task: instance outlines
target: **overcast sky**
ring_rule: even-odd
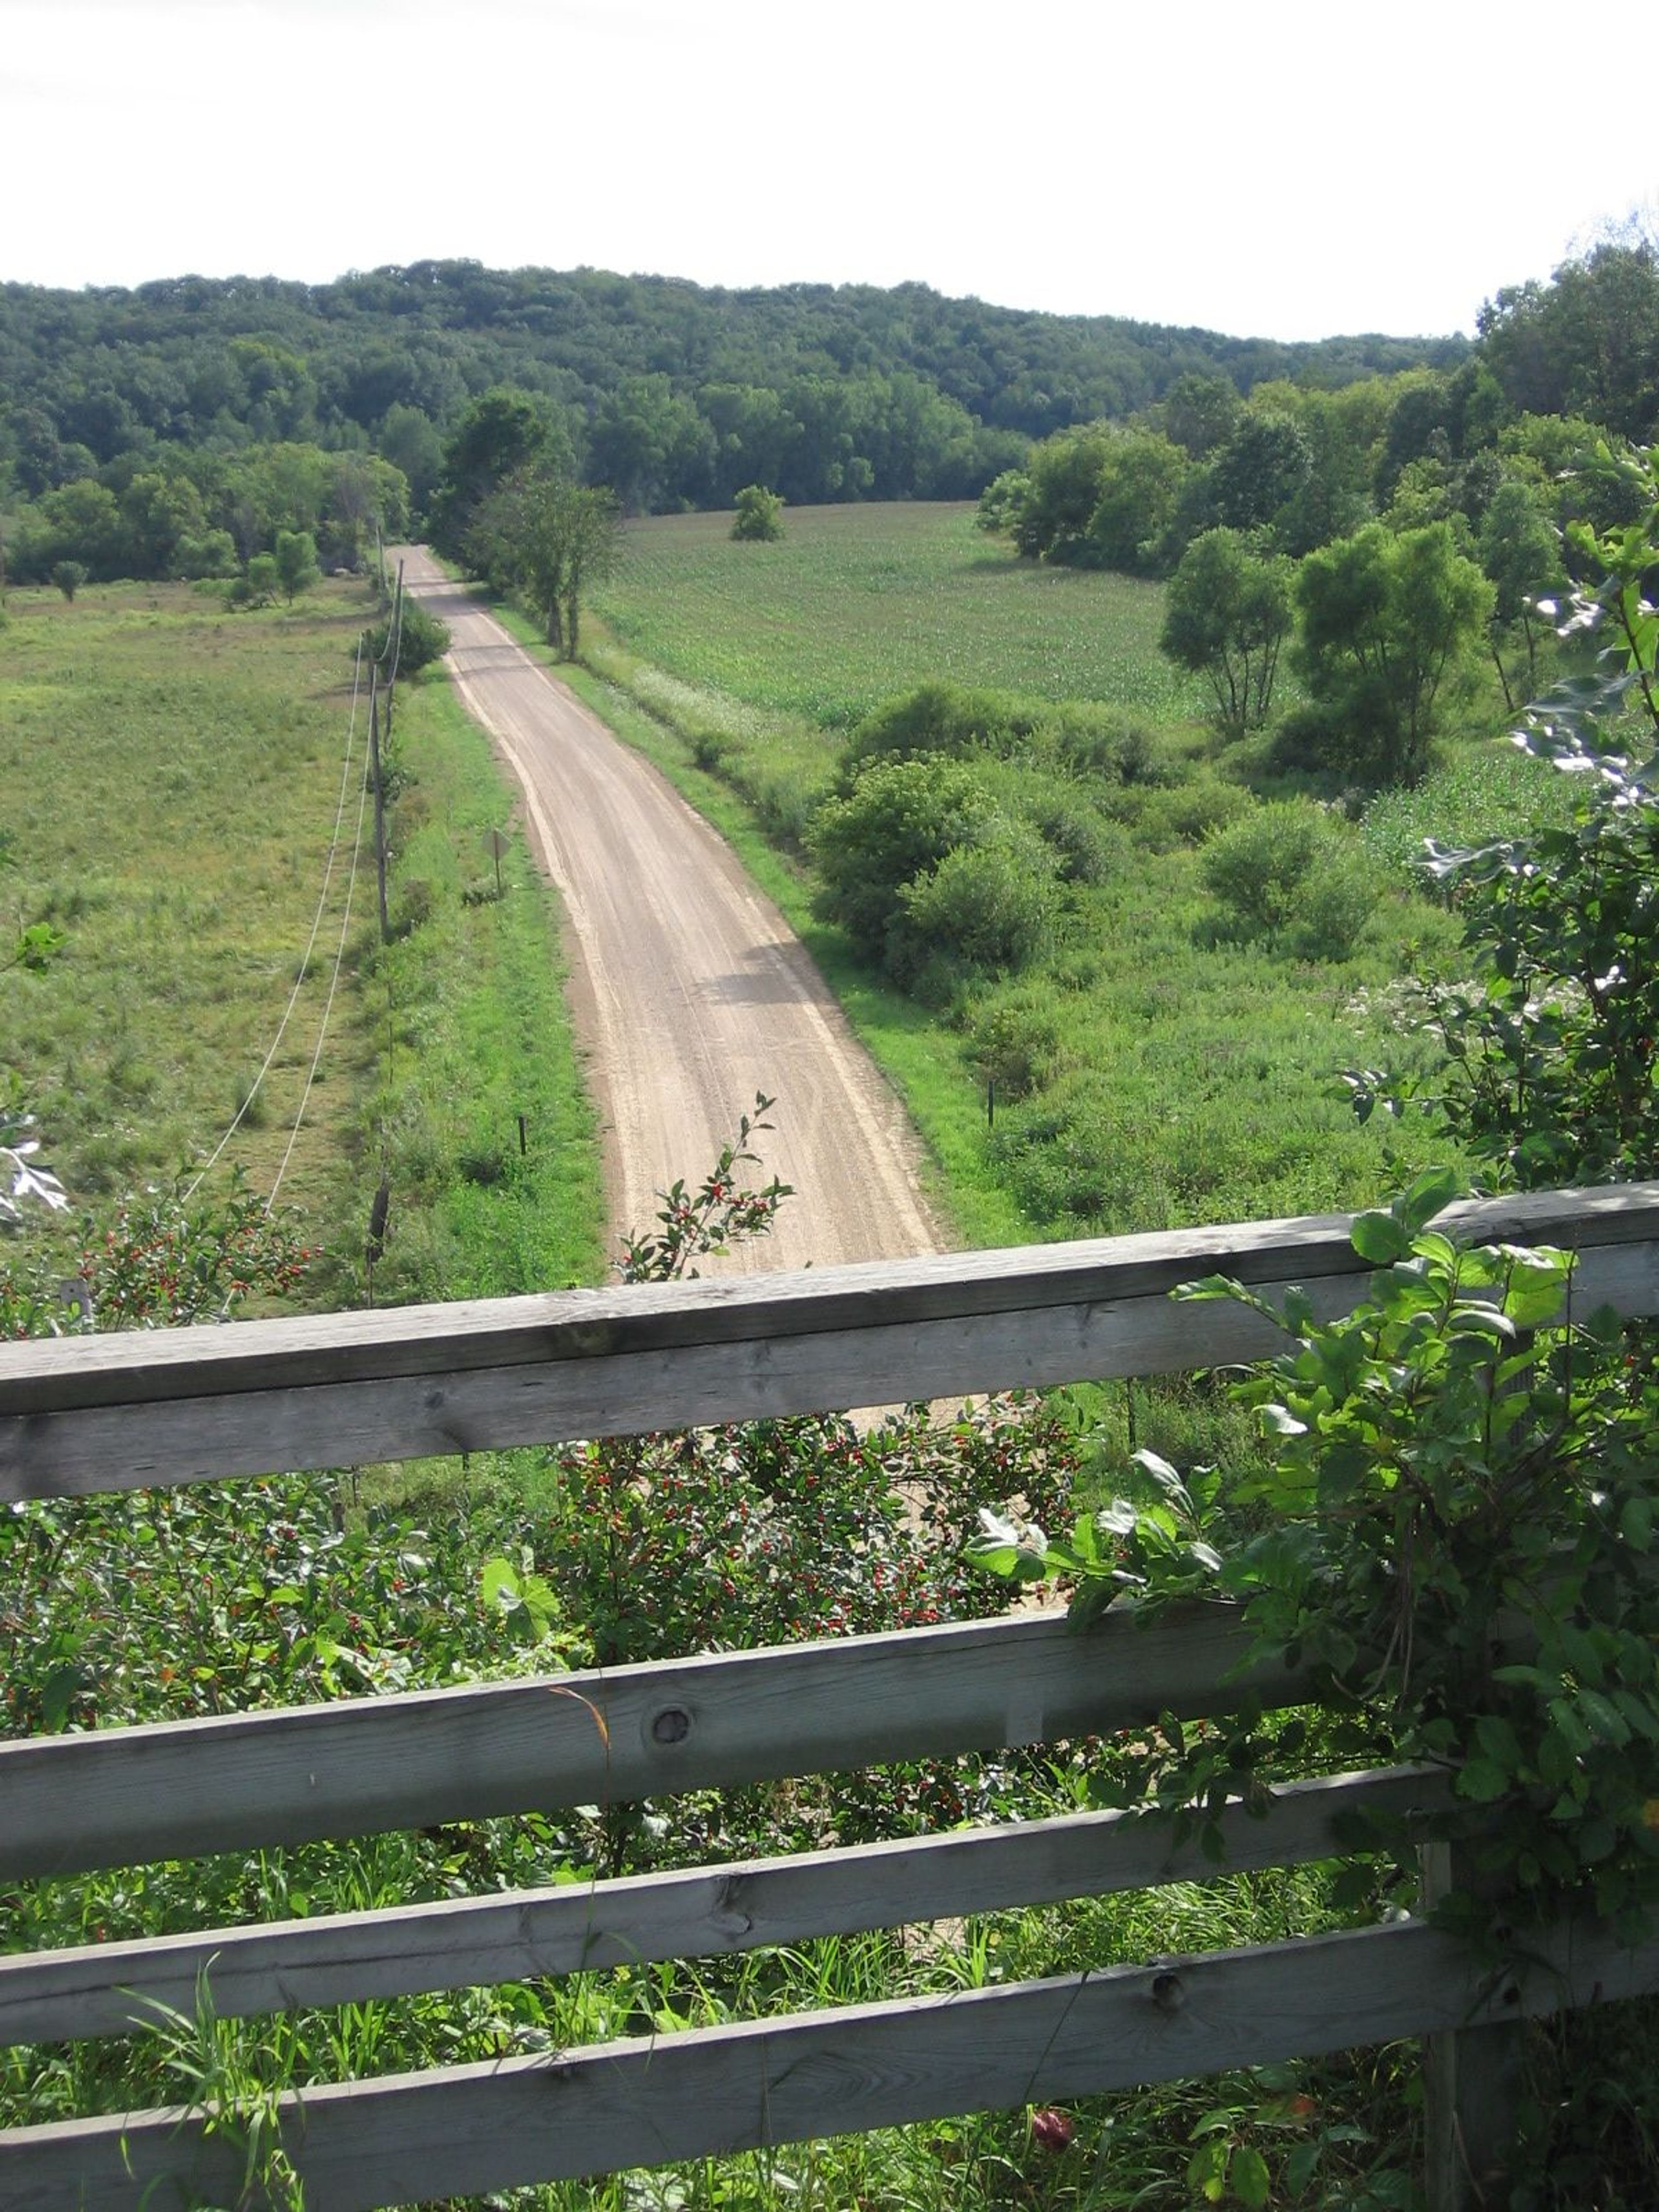
[[[1417,333],[1470,330],[1482,301],[1504,284],[1543,276],[1605,222],[1654,201],[1659,163],[1612,49],[1539,0],[0,0],[0,127],[8,198],[0,278],[79,288],[185,274],[270,273],[310,280],[428,257],[472,257],[491,265],[597,266],[728,284],[918,281],[1007,306],[1104,314],[1291,338],[1362,331]]]

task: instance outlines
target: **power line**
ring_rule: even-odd
[[[362,848],[363,823],[369,793],[369,779],[366,771],[361,788],[356,831],[339,937],[335,954],[328,993],[321,1015],[316,1046],[302,1090],[298,1112],[266,1204],[266,1213],[271,1212],[297,1140],[321,1055],[345,953],[352,910],[356,877]]]
[[[307,941],[284,1012],[264,1061],[239,1109],[214,1152],[188,1186],[184,1197],[189,1200],[220,1159],[250,1109],[274,1060],[305,981],[325,907],[339,843],[341,828],[348,793],[361,683],[363,641],[360,636],[356,660],[350,714],[336,817],[318,902]],[[361,805],[358,831],[361,836]]]

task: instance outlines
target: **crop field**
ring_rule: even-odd
[[[782,540],[771,544],[732,542],[728,516],[705,514],[655,519],[628,528],[622,571],[595,599],[606,628],[631,652],[685,681],[711,687],[769,711],[839,730],[859,720],[882,699],[929,676],[1022,691],[1051,700],[1097,698],[1162,721],[1202,712],[1200,687],[1157,653],[1163,587],[1127,578],[1019,562],[1006,545],[975,531],[971,505],[901,503],[786,510]]]

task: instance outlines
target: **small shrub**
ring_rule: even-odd
[[[450,649],[451,637],[448,627],[415,600],[404,598],[398,638],[397,673],[404,678],[412,676],[443,657]],[[388,670],[392,625],[389,615],[366,632],[366,649],[370,658]]]
[[[1341,962],[1352,957],[1379,902],[1382,890],[1376,870],[1362,850],[1328,852],[1309,879],[1304,882],[1285,948],[1298,957],[1322,962]]]
[[[404,938],[429,922],[437,908],[437,893],[430,880],[424,878],[410,878],[404,880],[398,887],[392,921],[394,934]]]
[[[1267,802],[1211,840],[1201,856],[1201,872],[1206,887],[1246,927],[1262,933],[1276,931],[1291,919],[1299,889],[1318,859],[1325,836],[1325,817],[1311,805],[1296,799]]]
[[[1028,984],[1018,994],[981,1006],[973,1017],[965,1042],[968,1056],[981,1075],[1006,1100],[1022,1099],[1048,1084],[1064,1063],[1066,1024],[1060,1005],[1052,993]]]
[[[1348,957],[1379,899],[1379,883],[1352,831],[1328,813],[1306,800],[1269,801],[1212,839],[1204,849],[1200,865],[1205,885],[1224,907],[1234,933],[1279,938],[1286,950],[1310,958],[1338,959]]]
[[[818,810],[812,824],[809,845],[823,880],[816,907],[823,918],[842,925],[860,954],[879,960],[888,952],[890,931],[905,915],[901,888],[927,874],[956,847],[983,836],[995,817],[995,805],[981,780],[965,764],[900,759],[874,763],[863,772],[849,796],[831,799]]]
[[[1010,822],[982,842],[955,847],[928,872],[901,888],[899,897],[902,915],[890,933],[888,966],[904,981],[920,975],[925,962],[944,961],[951,969],[978,975],[1014,973],[1041,957],[1054,941],[1058,915],[1057,869],[1054,857],[1032,830]],[[929,995],[939,994],[939,972],[936,966]]]
[[[1026,748],[1053,710],[1042,702],[1020,700],[1012,695],[988,689],[969,689],[945,681],[931,681],[885,701],[860,723],[843,747],[840,766],[840,787],[847,790],[866,764],[878,759],[941,754],[959,758],[978,750],[1006,755]]]
[[[1106,818],[1082,787],[1059,779],[1026,777],[1018,810],[1043,838],[1066,881],[1098,885],[1127,869],[1132,859],[1132,847],[1121,825]]]
[[[1132,818],[1139,822],[1142,841],[1153,850],[1168,850],[1181,845],[1200,844],[1243,819],[1251,811],[1253,803],[1247,791],[1210,776],[1200,776],[1167,789],[1148,792]]]
[[[783,536],[782,519],[783,497],[761,484],[752,484],[741,489],[736,495],[735,515],[731,534],[734,540],[747,542],[773,542]]]
[[[1066,702],[1051,710],[1045,722],[1063,762],[1081,774],[1102,776],[1125,785],[1158,785],[1174,781],[1179,773],[1164,744],[1148,726],[1115,707],[1097,702]]]

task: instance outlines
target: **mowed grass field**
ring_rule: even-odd
[[[1163,590],[1152,584],[1018,562],[1006,544],[974,530],[972,505],[902,503],[786,509],[783,539],[770,544],[732,542],[729,514],[662,517],[628,526],[621,573],[595,597],[595,608],[619,643],[665,671],[775,713],[841,731],[924,675],[1022,691],[1051,700],[1102,698],[1164,722],[1204,711],[1200,687],[1156,653]]]

